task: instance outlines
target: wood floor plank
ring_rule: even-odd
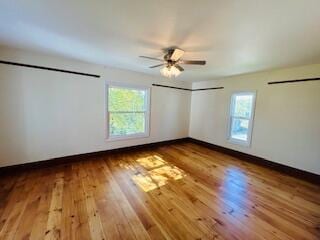
[[[61,173],[57,173],[52,194],[48,218],[47,227],[45,238],[45,240],[48,240],[61,239],[61,231],[62,213],[62,209],[63,189],[64,183],[63,174]]]
[[[250,210],[250,214],[245,215],[252,216],[258,215],[262,220],[264,215],[264,221],[270,221],[270,215],[272,215],[273,225],[280,229],[284,228],[288,229],[285,232],[291,231],[291,236],[298,237],[302,238],[309,234],[307,233],[302,234],[301,231],[304,227],[301,227],[301,224],[297,223],[291,219],[288,221],[283,218],[284,214],[280,212],[273,212],[263,208],[265,206],[255,199],[255,203],[252,202],[253,197],[248,192],[244,188],[244,191],[235,184],[229,181],[227,187],[231,189],[226,189],[220,186],[216,190],[220,192],[222,196],[228,196],[228,198],[225,198],[225,202],[227,203],[235,209],[239,210],[234,212],[234,214],[240,211],[242,212]],[[184,162],[187,166],[189,162],[184,160],[188,160],[190,156],[180,156],[180,161]],[[214,186],[214,182],[206,179],[203,179],[205,183],[209,186]],[[316,234],[316,230],[313,228],[308,228],[312,232],[310,237],[314,234]],[[206,171],[208,175],[210,175],[209,170],[200,169],[205,173],[202,175],[206,176]],[[245,194],[246,198],[242,200],[241,195]],[[177,153],[172,149],[168,151],[174,151],[170,153],[172,154]],[[196,172],[191,172],[195,175],[200,175]],[[269,231],[275,231],[274,227]],[[192,171],[192,166],[190,166],[189,170]],[[272,206],[275,202],[270,202]],[[213,179],[212,175],[209,179]],[[313,202],[308,204],[313,205]],[[261,219],[257,218],[258,222]],[[269,224],[264,224],[265,227]],[[277,189],[273,189],[274,192]],[[252,206],[255,209],[251,209]],[[289,226],[293,226],[291,229]]]
[[[48,214],[50,207],[53,190],[56,176],[56,170],[51,170],[45,169],[43,172],[43,178],[41,179],[40,184],[41,189],[39,191],[39,195],[40,201],[38,206],[36,215],[30,216],[34,218],[32,222],[33,226],[31,231],[30,238],[32,240],[37,240],[44,239],[46,234],[47,225],[49,214]]]
[[[135,191],[135,193],[139,198],[144,199],[146,205],[152,215],[165,231],[170,239],[186,239],[188,236],[186,231],[178,231],[185,226],[179,224],[178,220],[171,216],[170,212],[170,208],[167,208],[166,205],[161,204],[156,195],[155,199],[151,194],[145,194],[143,190],[139,190],[132,180],[132,174],[140,174],[130,163],[126,162],[122,162],[118,163],[114,161],[110,162],[107,163],[111,168],[114,173],[115,171],[118,176],[123,174],[122,167],[130,171],[125,171],[126,175],[122,177],[123,181],[126,185],[127,188]]]
[[[143,192],[139,191],[136,187],[131,180],[130,176],[122,169],[117,168],[117,166],[113,164],[111,159],[107,159],[106,162],[109,166],[112,172],[114,177],[117,181],[123,192],[133,208],[137,214],[137,215],[145,228],[149,234],[151,239],[170,239],[168,233],[164,230],[162,225],[157,222],[155,217],[150,210],[148,206],[148,202],[145,196],[143,196]],[[127,163],[126,166],[130,166]]]
[[[24,221],[21,218],[25,210],[28,203],[28,198],[29,194],[32,190],[32,188],[34,181],[33,176],[37,175],[33,173],[26,173],[21,176],[16,185],[10,200],[2,216],[1,224],[2,223],[0,234],[0,239],[14,239],[15,236],[20,223],[20,222]]]
[[[113,191],[117,201],[129,223],[135,235],[136,239],[150,239],[143,225],[132,208],[116,181],[113,182],[115,183],[111,185],[111,187]],[[114,180],[110,171],[109,168],[105,168],[105,174]]]
[[[37,216],[39,205],[40,205],[42,188],[42,184],[45,179],[45,178],[41,173],[40,171],[37,171],[38,174],[31,177],[34,181],[31,186],[29,192],[28,197],[24,200],[27,204],[20,218],[21,220],[18,226],[14,239],[29,239],[34,225],[34,220],[35,216]]]
[[[184,142],[141,150],[118,152],[49,168],[37,169],[8,176],[0,176],[0,240],[15,239],[89,239],[97,240],[130,239],[134,240],[147,239],[218,239],[255,240],[264,239],[293,240],[302,239],[313,240],[320,239],[320,186],[259,166],[238,159],[193,143]]]

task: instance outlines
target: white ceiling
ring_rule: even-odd
[[[54,0],[31,0],[27,1],[15,0],[0,0],[0,44],[15,47],[40,51],[100,64],[152,74],[160,75],[159,69],[147,69],[158,62],[138,58],[139,55],[159,57],[163,54],[161,49],[173,46],[178,46],[186,51],[185,59],[207,59],[207,66],[185,66],[186,71],[178,77],[182,80],[198,81],[276,68],[315,63],[320,63],[320,0],[169,0]]]

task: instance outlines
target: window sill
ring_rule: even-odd
[[[244,147],[248,147],[249,148],[251,144],[250,141],[244,141],[236,139],[231,138],[227,140],[229,141],[228,142],[232,144],[239,145]]]
[[[133,135],[119,136],[111,136],[107,137],[106,141],[107,140],[109,142],[120,141],[131,140],[143,138],[147,138],[151,135],[147,134],[131,134]]]

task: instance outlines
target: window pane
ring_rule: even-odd
[[[113,87],[109,87],[109,93],[108,91],[109,97],[108,101],[109,107],[109,111],[145,111],[145,102],[146,92],[145,90],[141,90],[129,89]]]
[[[250,118],[251,116],[251,112],[253,99],[253,95],[238,95],[234,97],[234,101],[233,116],[238,117]]]
[[[245,141],[249,140],[248,139],[248,136],[249,120],[236,118],[232,118],[231,129],[231,138],[234,139]]]
[[[110,135],[113,136],[119,136],[143,133],[145,132],[145,114],[143,113],[110,113],[110,123],[109,127]]]

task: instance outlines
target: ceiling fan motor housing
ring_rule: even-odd
[[[170,59],[174,51],[174,49],[168,49],[166,54],[164,56],[164,60],[170,62],[168,61],[173,61]]]
[[[161,61],[163,63],[152,66],[150,66],[150,68],[154,68],[164,66],[160,71],[161,71],[162,75],[167,76],[165,77],[178,76],[185,69],[178,64],[190,64],[201,65],[205,65],[206,61],[202,60],[181,60],[181,58],[184,54],[184,51],[178,48],[170,48],[164,50],[164,55],[163,59],[145,56],[139,56],[141,57],[153,60]]]

